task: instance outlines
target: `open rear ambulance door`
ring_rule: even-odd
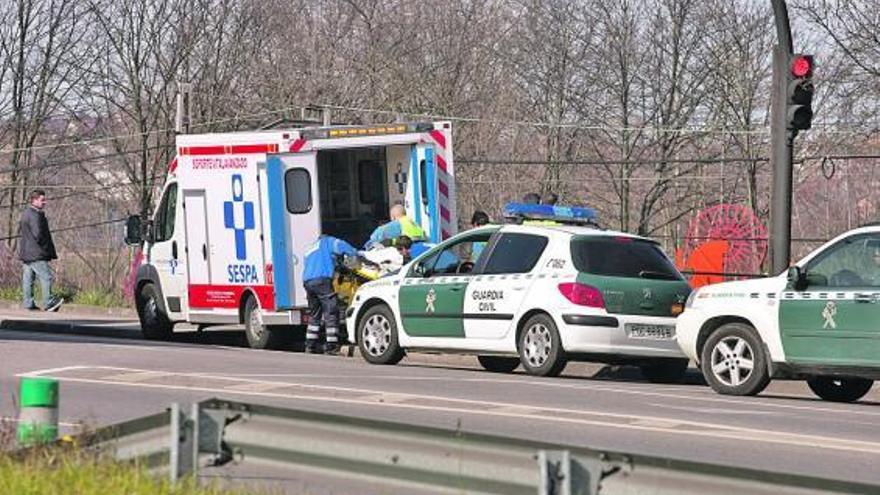
[[[409,175],[406,188],[405,205],[408,216],[416,223],[422,227],[429,242],[437,243],[444,239],[440,228],[441,210],[438,197],[440,193],[438,177],[437,162],[433,144],[419,144],[412,147]]]
[[[271,241],[270,249],[273,266],[273,280],[275,292],[275,306],[278,310],[307,307],[307,301],[302,279],[303,263],[302,255],[321,233],[320,220],[320,210],[316,152],[280,155],[270,155],[267,159],[267,192],[269,207],[269,226]]]

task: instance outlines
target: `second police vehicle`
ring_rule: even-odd
[[[541,205],[507,205],[506,214],[526,220],[520,224],[479,227],[455,236],[412,260],[396,274],[362,285],[346,315],[350,339],[358,344],[363,358],[374,364],[395,364],[410,350],[435,350],[477,354],[481,365],[490,371],[509,372],[521,365],[528,373],[545,376],[558,375],[570,359],[636,364],[652,382],[679,381],[689,362],[675,343],[675,316],[681,311],[691,288],[653,240],[585,225],[593,216],[592,210]]]
[[[773,378],[804,379],[814,393],[825,400],[847,402],[858,400],[871,390],[874,380],[880,376],[880,226],[868,226],[844,233],[811,253],[791,267],[787,272],[771,278],[723,283],[704,287],[692,293],[677,325],[678,341],[685,353],[699,364],[710,386],[720,394],[753,395],[761,392]]]

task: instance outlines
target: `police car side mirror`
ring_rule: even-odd
[[[805,272],[798,266],[793,266],[789,268],[787,277],[788,283],[789,288],[793,289],[797,291],[803,291],[807,286],[807,278]]]
[[[423,263],[419,262],[413,266],[413,270],[412,271],[415,275],[423,277],[427,277],[427,269]]]
[[[126,221],[124,235],[126,245],[139,245],[143,240],[141,219],[139,215],[130,215]]]

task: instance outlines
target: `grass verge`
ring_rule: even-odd
[[[76,304],[109,308],[128,308],[133,305],[128,301],[119,293],[96,289],[88,289],[80,290],[70,287],[61,287],[52,291],[54,294],[64,298],[66,302]],[[20,303],[22,300],[22,291],[20,286],[16,287],[10,286],[0,286],[0,300],[6,300]],[[38,305],[42,303],[41,291],[37,285],[34,291],[34,297]]]
[[[29,495],[196,495],[246,495],[269,494],[276,492],[223,487],[214,482],[206,484],[191,478],[172,484],[164,477],[148,471],[146,467],[131,463],[118,462],[110,458],[79,449],[72,444],[33,449],[27,452],[13,451],[15,444],[15,422],[0,418],[0,494]]]

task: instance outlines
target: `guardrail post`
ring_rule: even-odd
[[[540,472],[540,477],[538,491],[538,495],[598,495],[602,472],[602,465],[597,461],[588,460],[584,461],[573,458],[568,450],[542,450],[537,453]]]
[[[17,430],[17,440],[20,446],[25,447],[52,442],[58,438],[58,418],[59,384],[57,380],[49,378],[22,377],[20,383],[20,406]]]
[[[170,480],[173,484],[188,475],[194,474],[197,466],[198,452],[198,443],[194,440],[197,433],[198,412],[198,404],[194,406],[195,413],[194,418],[183,411],[178,403],[172,403],[170,411],[170,457],[169,462]]]

